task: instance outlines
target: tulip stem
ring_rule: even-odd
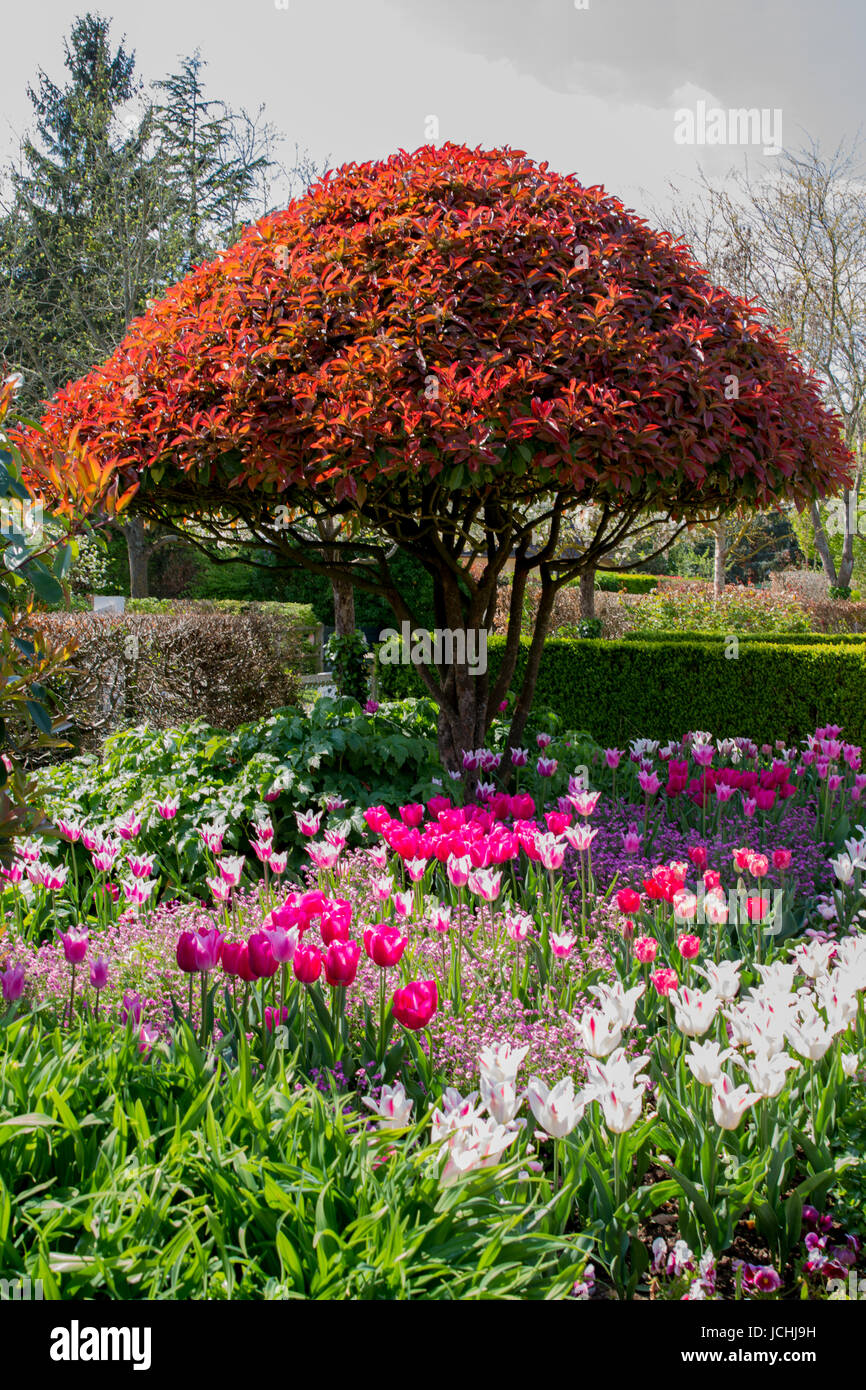
[[[379,1007],[379,1028],[378,1051],[378,1062],[381,1067],[384,1060],[384,1056],[385,1048],[384,1044],[385,1030],[385,968],[380,966]]]
[[[70,1000],[69,1023],[71,1028],[74,1016],[74,998],[75,982],[76,966],[74,960],[71,964],[71,981]]]

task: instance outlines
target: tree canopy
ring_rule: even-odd
[[[541,643],[547,606],[559,584],[598,562],[648,510],[687,519],[738,506],[771,506],[784,498],[802,507],[847,485],[850,459],[836,416],[822,404],[821,387],[755,305],[713,285],[682,242],[651,227],[599,187],[587,188],[512,149],[484,150],[446,144],[330,172],[287,208],[250,225],[236,245],[188,275],[134,324],[108,361],[56,394],[43,421],[53,442],[74,437],[102,462],[134,470],[142,479],[134,505],[157,516],[207,511],[241,518],[258,541],[267,536],[295,563],[322,563],[291,529],[304,517],[341,517],[347,535],[377,536],[364,584],[388,596],[398,617],[411,617],[411,601],[388,580],[387,552],[394,544],[418,557],[432,575],[438,619],[452,628],[490,625],[497,579],[515,556],[515,604],[528,570],[542,572]],[[451,667],[429,682],[462,745],[481,734],[515,669],[507,656],[495,688]],[[553,570],[562,518],[570,508],[593,503],[599,521],[582,554]],[[513,735],[532,696],[524,687]],[[519,621],[507,644],[516,657]]]

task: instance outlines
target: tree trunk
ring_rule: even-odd
[[[726,545],[725,522],[721,517],[715,524],[715,544],[713,590],[714,601],[722,598],[725,585]]]
[[[335,625],[335,632],[338,637],[349,635],[356,631],[355,612],[354,587],[349,579],[345,576],[340,575],[335,577],[331,580],[334,605]]]
[[[817,503],[813,503],[810,512],[815,542],[815,546],[831,585],[835,586],[839,583],[835,566],[825,530],[820,517],[820,512]]]
[[[580,618],[585,619],[591,619],[595,617],[595,583],[596,567],[592,566],[580,574],[579,589],[579,596]]]
[[[135,598],[144,598],[149,596],[148,563],[151,548],[146,538],[144,519],[133,515],[122,525],[127,544],[130,582],[130,597]]]

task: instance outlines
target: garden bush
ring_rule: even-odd
[[[301,641],[261,612],[225,613],[188,609],[166,614],[57,613],[40,615],[34,625],[54,642],[76,642],[76,660],[53,679],[50,690],[70,715],[65,735],[82,748],[96,748],[106,735],[122,726],[146,721],[157,729],[202,718],[215,727],[229,729],[297,699],[299,691],[298,677],[288,664],[300,650]]]
[[[611,571],[598,570],[595,576],[595,586],[597,590],[604,592],[625,592],[635,594],[642,594],[652,592],[661,584],[665,582],[666,576],[637,573],[618,573]]]
[[[711,585],[681,583],[657,589],[654,593],[639,597],[629,606],[632,626],[648,631],[695,630],[744,633],[754,631],[767,633],[809,631],[811,625],[808,611],[797,597],[745,586],[726,586],[719,599],[714,599]]]
[[[40,793],[54,818],[104,821],[139,806],[144,820],[142,847],[197,890],[204,890],[209,861],[196,828],[204,821],[226,823],[226,844],[234,851],[250,853],[250,832],[257,818],[270,813],[281,840],[296,862],[304,841],[293,813],[334,799],[348,809],[337,817],[346,834],[363,829],[363,808],[380,801],[395,805],[431,788],[430,779],[437,772],[435,711],[430,700],[383,707],[375,715],[364,714],[355,701],[321,697],[307,716],[290,707],[224,733],[202,722],[162,731],[136,726],[109,736],[99,756],[77,757],[43,770],[39,778]],[[177,801],[170,819],[163,818],[154,807]]]
[[[866,652],[856,643],[741,641],[737,659],[728,659],[724,642],[658,639],[642,641],[548,640],[542,653],[534,709],[554,711],[568,728],[585,729],[601,744],[619,743],[637,735],[661,739],[695,727],[735,734],[747,727],[753,738],[795,740],[805,736],[822,716],[842,726],[850,739],[866,741]],[[422,693],[423,685],[412,665],[379,665],[379,688],[391,698]],[[505,639],[491,636],[487,647],[491,674],[497,671]],[[523,640],[516,675],[519,681],[529,644]]]

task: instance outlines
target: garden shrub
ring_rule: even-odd
[[[633,626],[645,630],[666,631],[677,630],[699,630],[724,633],[735,632],[808,632],[811,627],[809,613],[798,597],[744,586],[727,586],[719,599],[714,599],[711,585],[670,586],[634,600],[630,607],[630,615]]]
[[[136,613],[184,615],[215,612],[239,615],[253,614],[261,617],[273,626],[274,638],[279,640],[287,665],[301,674],[316,673],[320,668],[320,625],[310,604],[265,600],[252,601],[237,599],[201,600],[183,600],[144,598],[127,600],[127,612]]]
[[[636,594],[642,594],[654,591],[664,580],[665,576],[636,573],[621,573],[599,570],[595,576],[595,589],[604,592],[624,592]]]
[[[435,709],[430,700],[381,707],[374,716],[363,713],[355,700],[320,698],[307,716],[290,707],[224,733],[201,721],[171,730],[134,726],[108,737],[99,756],[84,755],[42,770],[38,782],[49,814],[102,822],[135,806],[151,805],[175,794],[181,804],[173,820],[150,818],[141,846],[164,857],[175,839],[184,880],[197,889],[204,889],[207,861],[197,828],[205,820],[227,822],[226,843],[232,850],[251,854],[249,833],[256,817],[271,815],[279,842],[301,863],[304,842],[293,813],[334,797],[347,806],[342,818],[346,832],[364,830],[363,809],[377,803],[398,805],[433,791],[430,778],[438,772]]]
[[[857,646],[866,641],[866,633],[855,633],[837,634],[822,632],[782,633],[767,634],[750,632],[741,639],[753,643],[767,642],[784,645],[808,646],[840,644]],[[723,643],[730,634],[700,631],[659,631],[639,629],[622,634],[622,640],[655,643],[687,642],[710,643]]]
[[[41,615],[37,629],[56,641],[77,642],[76,661],[51,682],[52,693],[70,712],[68,735],[83,748],[95,748],[106,735],[125,724],[147,722],[158,729],[202,718],[215,727],[229,729],[296,700],[300,691],[297,676],[289,667],[293,646],[279,626],[260,613],[232,614],[189,609],[169,614],[136,614],[74,613]]]
[[[708,729],[718,734],[748,732],[756,741],[796,740],[804,737],[821,722],[835,722],[856,742],[866,742],[866,653],[861,644],[846,642],[740,641],[738,659],[727,658],[725,642],[651,639],[645,641],[547,640],[541,660],[534,709],[552,709],[569,728],[587,730],[601,744],[617,744],[636,736],[665,739],[694,728]],[[379,689],[391,697],[422,693],[423,686],[412,665],[379,665]],[[491,677],[498,670],[505,639],[492,637],[487,645]],[[522,639],[514,684],[521,680],[529,644]]]

